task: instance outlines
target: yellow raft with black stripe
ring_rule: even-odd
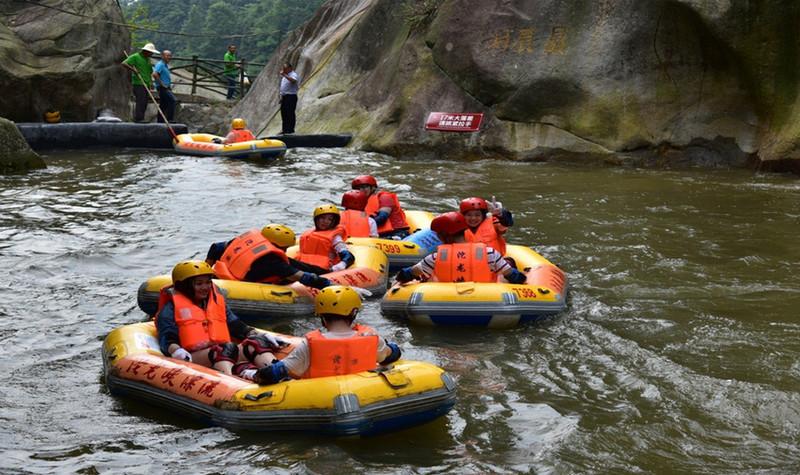
[[[396,284],[385,294],[381,304],[383,314],[390,317],[406,318],[412,323],[428,325],[476,325],[498,328],[515,326],[521,323],[549,317],[565,310],[568,287],[567,277],[561,269],[530,248],[517,245],[508,245],[505,257],[513,259],[518,270],[527,276],[525,284],[512,284],[499,277],[497,283],[458,282],[413,282],[406,284]]]
[[[317,290],[296,282],[289,285],[282,285],[215,279],[214,283],[223,291],[228,305],[235,314],[244,319],[254,318],[259,319],[274,317],[295,317],[312,315],[314,310],[314,300]],[[388,279],[388,259],[385,253],[375,247],[354,245],[348,247],[355,257],[355,263],[350,267],[341,271],[324,274],[325,277],[339,284],[364,288],[379,297],[386,291]],[[170,275],[159,275],[149,279],[140,285],[137,296],[138,306],[149,315],[156,313],[160,289],[173,283]],[[292,257],[297,251],[297,245],[286,251]]]
[[[284,155],[287,148],[283,141],[268,139],[260,139],[230,144],[221,144],[225,137],[202,133],[182,134],[177,136],[173,144],[176,151],[185,154],[203,156],[213,156],[237,159],[276,159]],[[221,143],[215,143],[216,139]]]
[[[437,246],[441,243],[436,235],[429,228],[434,216],[431,212],[410,210],[405,212],[406,218],[411,235],[401,240],[364,237],[351,237],[347,239],[348,244],[372,246],[381,250],[388,255],[390,272],[412,265],[418,262],[424,257],[435,250]]]
[[[112,394],[137,399],[195,419],[207,424],[225,427],[232,430],[265,431],[303,431],[341,436],[368,435],[395,430],[427,422],[445,414],[453,407],[456,398],[454,381],[444,370],[429,363],[400,360],[389,366],[350,375],[294,380],[263,386],[198,365],[164,356],[159,349],[155,327],[152,322],[127,325],[112,331],[105,339],[102,350],[106,385]],[[300,338],[278,335],[292,344],[277,355],[281,359],[299,342]]]

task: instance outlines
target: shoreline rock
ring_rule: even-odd
[[[15,123],[4,118],[0,118],[0,174],[19,173],[35,169],[47,168],[43,159],[31,149],[19,131]]]

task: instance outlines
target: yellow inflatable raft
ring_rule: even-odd
[[[174,144],[175,150],[183,154],[205,156],[214,156],[238,159],[275,159],[284,155],[286,151],[286,146],[282,141],[276,140],[264,139],[228,144],[214,143],[214,139],[222,141],[224,137],[201,133],[193,134],[179,134]]]
[[[362,237],[351,237],[347,239],[348,244],[373,246],[381,250],[387,254],[390,268],[390,272],[415,264],[428,254],[434,251],[441,242],[435,234],[430,231],[430,223],[434,217],[432,213],[424,211],[412,211],[405,211],[407,221],[410,227],[411,235],[402,240]]]
[[[395,284],[385,295],[380,305],[385,316],[406,318],[413,323],[429,325],[476,325],[492,327],[508,327],[556,314],[566,309],[567,277],[562,270],[528,247],[508,244],[506,256],[515,259],[517,268],[527,276],[526,284],[512,284],[499,277],[497,283],[481,283],[469,282],[455,283],[433,282],[414,282],[407,284]]]
[[[305,316],[313,314],[313,300],[317,290],[296,282],[289,285],[279,285],[215,279],[214,283],[224,292],[229,306],[236,315],[242,318],[289,317]],[[325,277],[340,284],[365,288],[378,297],[386,291],[388,279],[388,260],[385,253],[376,248],[367,246],[348,246],[355,257],[354,265],[344,270],[325,274]],[[146,280],[139,288],[137,298],[139,307],[149,315],[156,313],[159,293],[162,288],[172,283],[170,275],[159,275]],[[296,246],[286,251],[291,257],[296,251]]]
[[[148,322],[124,326],[113,331],[106,337],[102,350],[106,385],[112,394],[134,398],[207,423],[236,430],[271,431],[305,431],[339,436],[368,435],[395,430],[429,421],[447,413],[455,403],[455,382],[444,370],[428,363],[400,360],[389,366],[350,375],[285,381],[274,385],[262,386],[191,363],[164,356],[159,350],[154,323]],[[295,345],[300,339],[279,335]],[[280,359],[291,350],[291,346],[281,351]]]

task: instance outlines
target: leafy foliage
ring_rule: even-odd
[[[184,33],[184,35],[172,35],[140,30],[132,30],[136,47],[151,40],[160,49],[170,49],[174,55],[186,57],[196,55],[202,58],[221,59],[229,44],[237,44],[239,58],[254,62],[265,62],[287,34],[311,17],[324,0],[124,0],[120,2],[127,21],[133,24],[170,32]],[[191,36],[186,35],[212,35],[207,37]],[[236,35],[247,35],[234,38],[224,38]]]
[[[401,8],[401,14],[410,29],[416,29],[426,24],[434,18],[442,0],[405,0]]]

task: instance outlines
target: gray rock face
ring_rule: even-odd
[[[73,1],[41,2],[56,8],[39,7],[32,2],[2,2],[4,14],[0,22],[0,87],[4,92],[0,97],[0,115],[19,122],[41,121],[45,111],[51,109],[60,111],[62,121],[92,121],[99,109],[107,108],[122,119],[130,116],[128,101],[131,94],[130,79],[118,64],[124,59],[123,50],[130,48],[130,36],[126,28],[108,23],[124,23],[122,14],[116,0],[74,0]],[[67,14],[60,10],[79,12],[82,16]]]
[[[601,0],[590,2],[563,2],[555,0],[426,0],[412,16],[393,0],[344,0],[327,2],[310,22],[286,40],[233,113],[247,118],[256,132],[275,133],[281,128],[277,105],[278,70],[284,59],[294,60],[302,80],[298,109],[298,133],[353,132],[360,148],[407,156],[499,156],[532,160],[559,157],[588,157],[670,165],[685,149],[694,162],[707,166],[741,165],[754,159],[771,160],[800,158],[800,98],[800,55],[795,31],[800,17],[800,4],[787,0],[757,0],[748,2],[685,0]],[[457,134],[425,131],[424,122],[429,112],[484,112],[484,124],[479,134]]]
[[[23,172],[32,169],[45,168],[45,164],[39,155],[32,151],[14,123],[6,119],[0,117],[0,173],[6,173]]]

